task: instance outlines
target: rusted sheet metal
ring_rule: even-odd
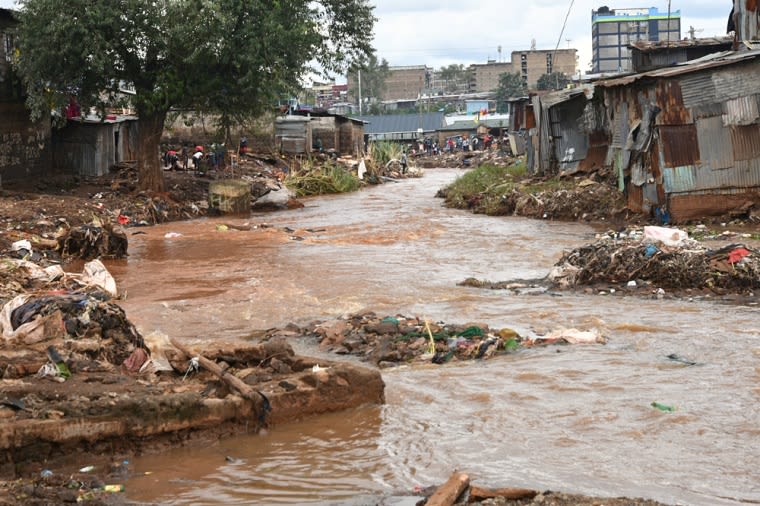
[[[533,105],[527,105],[525,112],[525,124],[524,128],[529,130],[536,127],[536,122]]]
[[[644,194],[642,186],[637,186],[632,184],[628,184],[626,189],[627,195],[627,207],[634,212],[639,213],[643,211],[643,201],[644,199],[643,194]]]
[[[696,183],[696,177],[697,167],[692,165],[687,166],[669,167],[663,168],[663,183],[666,193],[685,193],[693,190]]]
[[[736,18],[737,22],[736,30],[739,40],[756,40],[760,39],[760,6],[758,0],[741,0],[734,2]]]
[[[619,78],[600,81],[595,83],[596,86],[605,88],[628,85],[640,80],[650,78],[664,78],[681,76],[700,71],[722,67],[735,64],[739,62],[751,60],[760,56],[760,50],[750,50],[752,51],[738,52],[728,51],[711,55],[679,65],[675,66],[627,76]]]
[[[731,128],[731,137],[733,149],[734,160],[750,160],[756,158],[760,158],[760,125],[750,125],[746,126],[737,126]]]
[[[662,80],[657,83],[656,90],[656,99],[661,111],[657,118],[657,124],[662,125],[684,125],[692,122],[690,111],[684,107],[680,83],[674,80]]]
[[[590,171],[594,169],[598,169],[604,166],[608,150],[608,146],[604,144],[589,147],[585,158],[581,160],[578,167],[580,171]]]
[[[664,167],[692,166],[699,163],[700,157],[696,125],[691,124],[687,125],[671,125],[659,127],[660,138],[664,157]]]
[[[724,103],[723,125],[742,126],[757,123],[760,118],[760,114],[758,106],[758,95],[749,95],[730,100]]]
[[[696,125],[699,148],[701,155],[701,167],[710,170],[724,169],[733,166],[734,160],[730,129],[723,126],[723,120],[719,115],[714,117],[698,119]]]

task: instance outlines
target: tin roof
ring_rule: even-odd
[[[542,106],[552,107],[561,103],[566,102],[580,95],[587,95],[585,96],[593,95],[593,85],[583,85],[579,87],[556,91],[544,95],[540,98]]]
[[[760,50],[747,51],[737,52],[729,51],[711,54],[699,59],[694,60],[673,66],[654,70],[638,74],[634,74],[618,78],[595,82],[596,86],[605,87],[624,86],[643,79],[650,78],[668,78],[719,67],[735,64],[756,58],[760,55]]]
[[[370,134],[382,134],[412,132],[416,133],[420,128],[426,132],[430,132],[438,130],[445,124],[443,112],[435,112],[431,113],[415,114],[377,115],[353,116],[353,119],[366,122],[365,129],[365,133]]]

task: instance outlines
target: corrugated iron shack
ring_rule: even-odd
[[[324,150],[333,150],[339,154],[359,157],[364,154],[364,121],[337,114],[318,111],[296,111],[294,114],[311,118],[312,139],[315,144],[319,140]]]
[[[282,153],[293,154],[304,154],[310,152],[313,144],[312,139],[312,135],[311,118],[302,116],[286,116],[276,118],[275,123],[275,145],[277,150]]]
[[[612,139],[606,161],[613,166],[618,176],[619,186],[627,192],[629,208],[646,212],[657,209],[668,210],[673,220],[679,221],[711,215],[721,215],[742,207],[749,202],[760,202],[760,89],[757,84],[760,79],[760,50],[718,53],[686,64],[599,82],[595,86],[603,93]]]
[[[574,172],[578,170],[582,161],[586,159],[591,143],[590,138],[593,133],[604,128],[597,119],[599,115],[594,109],[602,105],[590,100],[593,96],[593,86],[585,85],[581,87],[553,92],[541,96],[537,95],[531,97],[531,104],[536,126],[530,130],[530,140],[533,156],[529,156],[528,168],[531,172],[544,175],[558,174],[560,172]]]
[[[136,159],[137,127],[137,118],[133,116],[109,115],[103,119],[92,115],[85,118],[69,120],[66,126],[59,130],[54,130],[52,135],[53,151],[53,164],[57,170],[84,176],[95,177],[106,174],[113,165],[122,161]]]
[[[639,73],[698,59],[713,53],[731,50],[733,45],[733,37],[724,37],[698,38],[671,41],[667,40],[659,41],[651,41],[641,40],[630,44],[633,72]]]
[[[528,131],[535,126],[535,121],[529,97],[520,97],[507,100],[507,104],[509,116],[509,121],[507,130],[507,134],[513,154],[518,155],[524,155],[528,150]]]

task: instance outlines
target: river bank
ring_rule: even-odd
[[[360,239],[358,237],[350,236],[346,237],[346,231],[340,230],[334,224],[325,222],[326,218],[323,216],[314,218],[310,221],[303,221],[303,217],[298,218],[302,229],[312,229],[317,230],[321,228],[320,225],[324,225],[326,230],[314,236],[303,241],[290,241],[291,247],[289,248],[292,252],[291,255],[299,251],[305,252],[307,249],[319,246],[320,241],[335,242],[341,244],[350,243],[354,243]],[[137,243],[137,249],[136,262],[145,255],[144,250],[146,242],[142,238],[153,238],[157,236],[163,237],[166,230],[161,228],[157,229],[148,228],[146,235],[139,235],[134,237]],[[292,226],[296,218],[271,215],[271,222],[274,227],[266,230],[275,230],[282,235],[279,229],[283,229],[287,226]],[[232,249],[238,241],[244,244],[250,245],[252,238],[250,233],[242,231],[232,231],[228,240]],[[403,234],[399,235],[395,232],[387,230],[378,230],[373,237],[383,240],[377,244],[386,244],[390,245],[395,241],[397,237],[403,237]],[[193,241],[192,237],[185,228],[178,228],[181,232],[185,233],[187,237],[187,241]],[[287,256],[280,253],[277,257],[279,261],[288,262]],[[212,230],[216,227],[211,223],[201,223],[201,227],[207,227]],[[517,321],[517,329],[522,332],[523,322]],[[206,300],[204,304],[213,304],[213,300]],[[439,314],[428,310],[427,312],[432,316]],[[449,292],[454,284],[447,284]],[[461,273],[456,274],[456,279],[461,279]],[[492,322],[493,316],[485,318]],[[260,221],[262,219],[258,215],[255,219]],[[194,228],[198,229],[199,225],[195,223]],[[366,240],[372,240],[372,237],[367,237]],[[402,302],[394,302],[394,304],[402,304]],[[286,240],[288,234],[283,236]],[[239,224],[236,220],[233,224]],[[131,305],[137,302],[130,302]],[[420,254],[421,249],[416,254]],[[275,243],[280,244],[279,240]],[[130,293],[133,289],[134,288],[130,288]],[[430,296],[429,291],[428,287],[428,296]],[[152,242],[157,239],[151,239]],[[553,251],[550,256],[554,255]]]

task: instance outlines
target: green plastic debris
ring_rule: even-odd
[[[397,325],[399,324],[399,320],[393,317],[386,317],[381,320],[381,323],[391,323]]]
[[[652,407],[664,412],[675,412],[677,407],[669,405],[656,402],[652,402],[651,405]]]
[[[484,330],[479,327],[475,326],[471,326],[466,329],[462,332],[456,335],[466,338],[479,337],[484,336]]]
[[[511,338],[503,342],[504,349],[507,351],[512,351],[516,350],[519,346],[518,342],[515,338]]]

